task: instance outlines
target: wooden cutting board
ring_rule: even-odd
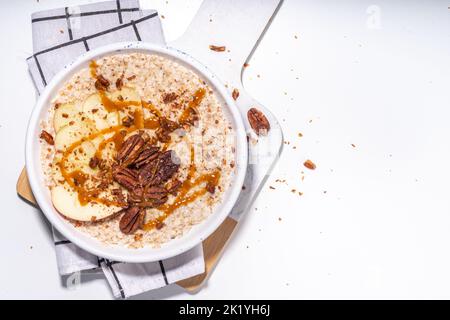
[[[277,120],[270,111],[246,93],[241,81],[243,66],[250,56],[280,5],[280,0],[249,0],[245,1],[235,0],[222,1],[204,0],[199,10],[184,35],[168,45],[191,55],[209,68],[226,84],[230,91],[238,88],[240,95],[236,102],[244,121],[247,131],[251,132],[246,115],[248,108],[256,107],[265,114],[272,126],[268,136],[260,139],[254,144],[250,143],[249,150],[249,156],[250,162],[245,183],[246,189],[242,194],[231,214],[214,233],[203,242],[205,269],[204,273],[176,283],[191,293],[199,290],[216,265],[241,216],[247,212],[249,207],[261,189],[279,155],[283,141],[281,128]],[[37,206],[36,202],[29,184],[25,169],[23,169],[17,182],[17,192],[20,197],[31,204]],[[223,53],[214,52],[209,49],[209,45],[224,45],[228,49]]]

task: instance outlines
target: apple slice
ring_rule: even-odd
[[[68,124],[72,121],[76,121],[78,122],[81,116],[82,109],[80,105],[71,103],[61,104],[55,111],[53,119],[53,125],[56,133],[60,130],[60,129]]]
[[[96,147],[91,141],[86,141],[72,151],[65,162],[65,168],[69,171],[73,171],[78,170],[83,172],[87,174],[94,174],[96,171],[96,169],[92,169],[89,165],[90,160],[94,157],[96,152]]]
[[[127,87],[123,87],[121,90],[117,90],[108,94],[108,96],[111,100],[116,101],[135,101],[140,103],[141,99],[140,96],[137,91],[131,88]]]
[[[82,109],[86,116],[90,118],[94,122],[97,129],[101,130],[109,127],[118,125],[118,113],[114,111],[115,112],[108,112],[102,104],[100,96],[97,94],[93,94],[84,101]]]
[[[52,202],[55,208],[59,213],[68,218],[79,221],[97,221],[108,217],[116,213],[122,209],[121,207],[113,206],[108,206],[97,203],[89,203],[86,205],[81,205],[78,199],[78,194],[70,188],[59,185],[51,189],[51,194]]]
[[[62,157],[62,154],[60,153],[56,153],[53,159],[52,164],[51,171],[51,175],[53,180],[56,184],[61,183],[65,180],[64,179],[62,175],[60,170],[59,163]]]
[[[143,108],[141,104],[141,98],[137,91],[131,88],[127,87],[123,87],[122,89],[113,92],[108,95],[109,99],[116,101],[123,101],[125,102],[129,101],[138,102],[138,105],[131,105],[126,107],[119,111],[120,123],[127,115],[133,116],[137,109],[143,115]]]
[[[82,138],[87,136],[95,132],[96,130],[95,126],[92,120],[83,117],[77,121],[72,121],[68,124],[60,129],[56,134],[55,139],[55,149],[58,151],[64,151],[68,147],[74,143]]]

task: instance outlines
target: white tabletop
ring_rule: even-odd
[[[244,73],[244,86],[279,118],[287,141],[280,160],[252,209],[240,224],[220,263],[203,289],[193,296],[173,285],[141,295],[137,298],[383,298],[450,298],[450,187],[450,71],[450,12],[447,1],[375,1],[341,1],[285,0]],[[0,225],[0,247],[3,253],[0,265],[0,298],[112,299],[110,288],[101,276],[83,277],[80,286],[67,290],[58,274],[48,223],[39,212],[19,199],[15,191],[15,184],[24,162],[24,139],[28,117],[35,101],[33,86],[24,60],[32,53],[30,15],[34,11],[73,4],[75,1],[2,1],[0,5],[1,42],[0,85],[2,96],[0,126],[0,189],[3,219]],[[170,0],[166,1],[142,1],[143,6],[157,8],[164,17],[163,23],[168,41],[182,34],[201,1]],[[307,158],[318,164],[315,172],[304,168],[302,164]],[[292,189],[303,192],[302,196],[292,193]]]

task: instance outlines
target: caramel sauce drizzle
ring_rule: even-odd
[[[105,107],[106,111],[110,112],[122,110],[127,107],[132,105],[137,106],[141,105],[141,101],[114,101],[112,100],[107,96],[105,91],[101,90],[97,90],[103,106]],[[92,78],[96,79],[98,75],[97,72],[98,64],[93,60],[92,60],[89,65],[90,73]]]
[[[99,190],[88,190],[83,186],[87,179],[87,175],[80,171],[76,170],[72,172],[68,172],[66,168],[66,162],[71,153],[78,147],[83,143],[87,141],[91,141],[99,136],[107,134],[123,128],[122,126],[114,126],[116,127],[107,128],[91,134],[90,135],[75,142],[71,145],[64,151],[61,159],[58,164],[61,174],[66,182],[76,191],[78,195],[78,199],[81,205],[86,205],[90,202],[95,202],[111,206],[122,206],[125,204],[116,201],[112,201],[107,199],[97,197]]]
[[[105,107],[106,111],[110,112],[123,110],[125,108],[129,106],[140,106],[142,102],[138,101],[118,101],[120,100],[115,101],[111,100],[106,94],[104,90],[98,90],[98,93],[100,97],[102,105]]]
[[[127,204],[98,197],[99,190],[87,190],[84,185],[90,176],[79,170],[71,172],[67,172],[66,163],[70,154],[83,143],[87,141],[91,141],[101,136],[113,133],[111,137],[102,141],[96,151],[96,157],[101,159],[102,152],[107,145],[112,142],[115,146],[117,152],[122,146],[126,135],[135,130],[144,128],[149,129],[157,129],[160,127],[159,120],[162,114],[152,104],[144,101],[114,101],[109,98],[104,90],[97,90],[102,104],[108,112],[117,112],[129,106],[137,106],[141,105],[156,116],[153,118],[145,119],[142,110],[138,109],[134,111],[134,125],[128,128],[122,125],[113,126],[91,134],[75,142],[64,151],[62,158],[58,164],[62,175],[66,182],[77,192],[79,201],[81,205],[86,205],[91,202],[99,203],[110,206],[123,206]],[[149,221],[144,225],[144,230],[150,230],[161,223],[177,209],[194,201],[198,198],[207,193],[206,185],[210,184],[217,186],[221,176],[220,170],[210,173],[202,175],[193,180],[193,178],[197,171],[195,164],[195,154],[193,146],[191,146],[190,155],[190,164],[186,180],[183,182],[174,201],[170,204],[164,204],[156,208],[163,213],[156,218]],[[200,88],[194,94],[193,98],[181,115],[178,120],[180,124],[186,123],[192,114],[198,114],[197,108],[203,99],[206,93],[205,88]],[[90,73],[93,78],[97,78],[97,69],[98,65],[94,60],[89,63]],[[163,149],[168,147],[164,144]],[[195,188],[198,190],[191,192]],[[202,185],[205,187],[197,188]]]
[[[161,114],[159,110],[152,104],[143,100],[141,102],[143,107],[147,109],[153,114],[157,117],[161,117]]]
[[[97,70],[98,64],[93,60],[91,60],[89,66],[91,77],[95,79],[96,77],[97,79]]]
[[[218,170],[211,173],[205,174],[198,177],[193,181],[191,181],[197,170],[194,160],[195,160],[194,148],[191,146],[191,161],[188,173],[187,179],[183,182],[173,203],[160,206],[156,208],[162,212],[158,217],[148,221],[144,226],[143,229],[147,231],[152,229],[163,222],[166,219],[177,209],[190,203],[207,193],[206,184],[211,184],[217,186],[219,182],[221,175],[220,171]],[[190,191],[204,183],[204,187],[190,193]]]
[[[187,107],[183,112],[179,118],[179,123],[183,124],[184,123],[189,119],[192,114],[198,114],[197,108],[203,99],[207,91],[203,88],[199,88],[194,94],[193,98],[189,103]]]

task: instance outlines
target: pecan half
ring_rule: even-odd
[[[147,201],[153,199],[157,199],[161,200],[162,199],[167,198],[168,193],[166,189],[161,187],[153,186],[147,188],[146,189],[145,187],[143,197],[145,201]]]
[[[146,148],[143,150],[141,152],[138,156],[133,162],[133,165],[137,168],[139,168],[147,164],[157,158],[158,156],[159,147],[153,146]]]
[[[262,112],[255,108],[251,108],[247,113],[248,120],[250,124],[250,125],[257,135],[267,135],[270,129],[270,123]]]
[[[315,170],[316,168],[316,167],[315,163],[308,159],[308,160],[305,161],[304,164],[305,167],[311,170]]]
[[[170,179],[179,169],[180,165],[172,161],[176,156],[171,150],[169,150],[162,153],[160,153],[159,157],[143,167],[139,173],[139,180],[142,185],[156,186],[161,185]]]
[[[136,188],[139,184],[138,176],[137,172],[131,169],[117,166],[113,170],[113,179],[118,183],[124,187],[130,190]]]
[[[144,139],[142,138],[140,134],[136,134],[132,136],[131,136],[125,140],[122,146],[117,155],[117,161],[123,165],[127,165],[133,162],[133,160],[137,158],[141,150],[145,143]]]
[[[147,164],[143,167],[141,168],[139,172],[138,179],[141,185],[148,185],[149,183],[154,177],[158,168],[158,159],[155,159]]]
[[[125,211],[125,213],[120,220],[119,225],[120,230],[125,234],[132,234],[142,227],[145,217],[145,209],[144,209],[137,207],[131,207]]]
[[[95,87],[97,90],[106,91],[110,85],[109,79],[108,81],[105,77],[101,76],[103,75],[98,75],[96,80],[95,83]]]
[[[171,179],[166,185],[166,189],[168,192],[169,193],[175,196],[178,192],[178,189],[181,187],[182,183],[182,182],[177,179]]]
[[[40,135],[40,138],[44,140],[50,145],[54,145],[54,140],[52,135],[46,131],[44,130],[43,129]]]
[[[178,170],[180,166],[178,158],[175,162],[173,161],[176,157],[175,153],[169,150],[161,154],[159,158],[157,173],[152,185],[159,185],[169,180]]]

